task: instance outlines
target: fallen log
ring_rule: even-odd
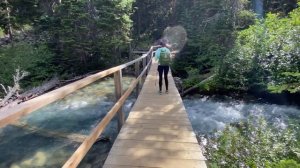
[[[215,74],[209,77],[204,80],[203,80],[199,83],[195,85],[194,86],[189,88],[186,90],[182,92],[181,96],[184,96],[188,93],[198,88],[199,87],[212,79],[214,79],[212,78],[216,75]]]
[[[15,75],[13,75],[14,82],[14,86],[12,87],[9,86],[7,87],[8,89],[5,88],[4,85],[1,84],[2,88],[6,94],[6,96],[2,99],[0,103],[0,107],[7,105],[10,99],[14,96],[18,97],[19,96],[20,86],[19,82],[25,77],[28,76],[29,73],[25,71],[21,71],[20,69],[16,69],[16,71]]]
[[[84,78],[93,74],[100,72],[102,70],[96,70],[98,71],[93,71],[83,75],[77,76],[71,79],[66,80],[62,80],[60,81],[60,85],[64,85],[70,83],[71,83]]]
[[[36,87],[25,92],[18,96],[18,99],[22,99],[20,100],[25,101],[31,99],[44,93],[54,88],[60,84],[59,78],[55,77],[50,80],[45,82],[40,86]]]

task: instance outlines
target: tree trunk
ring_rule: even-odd
[[[6,8],[7,21],[8,21],[7,25],[7,29],[6,27],[8,33],[11,44],[13,45],[13,38],[12,27],[11,20],[10,11],[11,13],[9,6],[9,4],[7,0],[5,0]]]
[[[141,12],[140,5],[138,5],[137,16],[138,17],[137,20],[138,24],[137,22],[137,29],[138,39],[137,40],[141,39],[140,38],[141,28],[141,15],[140,17],[141,13],[140,10]]]

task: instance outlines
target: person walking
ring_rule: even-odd
[[[158,60],[158,70],[157,68],[159,75],[159,94],[162,94],[162,78],[164,74],[165,88],[166,86],[166,93],[168,93],[168,74],[170,67],[169,69],[171,62],[171,53],[169,49],[167,47],[167,42],[164,40],[160,40],[159,42],[160,48],[157,49],[155,53],[155,58],[157,62]]]

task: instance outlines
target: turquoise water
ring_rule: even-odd
[[[92,130],[102,119],[114,104],[114,84],[113,79],[109,78],[95,83],[75,92],[63,99],[53,103],[19,120],[18,126],[14,125],[9,125],[0,129],[0,168],[46,168],[61,167],[78,147],[80,143],[70,139],[49,135],[54,132],[66,136],[72,134],[79,135],[83,137],[90,134]],[[97,142],[90,151],[79,167],[97,167],[101,166],[117,134],[117,122],[114,118],[102,135],[111,139],[111,141],[101,142]],[[127,115],[135,100],[134,96],[130,96],[123,108]],[[133,78],[124,77],[123,80],[124,91],[128,87]]]

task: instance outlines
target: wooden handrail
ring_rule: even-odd
[[[132,82],[127,90],[121,97],[118,101],[106,115],[101,121],[95,128],[92,132],[85,140],[77,149],[69,159],[63,166],[63,168],[76,168],[89,150],[106,127],[110,122],[115,115],[120,109],[125,102],[128,97],[132,92],[137,85],[139,81],[144,75],[147,71],[152,62],[151,63],[152,58],[148,63],[144,68],[144,69],[137,79],[136,79]],[[151,51],[147,56],[151,56],[152,48]]]
[[[148,52],[142,56],[134,60],[124,64],[109,69],[90,76],[80,80],[57,89],[25,102],[8,109],[2,113],[0,113],[0,128],[5,126],[8,124],[12,123],[22,117],[47,105],[65,97],[70,94],[77,90],[86,86],[100,79],[112,74],[138,62],[142,61],[148,57],[149,55],[149,58],[153,50],[156,46],[152,46]]]

